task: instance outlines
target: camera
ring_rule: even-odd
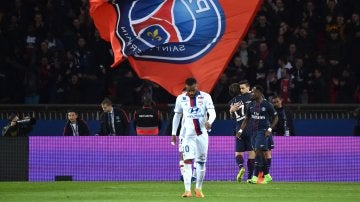
[[[27,117],[29,118],[26,118],[16,121],[17,124],[26,126],[31,125],[35,125],[36,123],[36,119],[31,117]]]

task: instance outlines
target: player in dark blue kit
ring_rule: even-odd
[[[246,107],[251,101],[251,97],[250,86],[248,82],[245,80],[238,83],[234,83],[229,86],[229,94],[234,97],[229,102],[230,109],[229,110],[231,116],[236,122],[235,130],[234,135],[239,130],[243,120],[245,117],[245,111]],[[237,181],[240,182],[242,181],[245,171],[244,164],[244,152],[247,151],[248,153],[248,159],[247,163],[248,173],[248,182],[252,177],[254,169],[255,153],[252,148],[251,143],[251,139],[252,133],[251,126],[245,129],[243,133],[242,138],[235,138],[235,156],[236,162],[239,168],[239,171],[236,177]]]
[[[253,128],[252,145],[255,150],[255,171],[249,183],[258,183],[258,175],[262,168],[266,163],[265,152],[269,150],[269,138],[271,134],[272,130],[276,125],[278,121],[277,113],[273,105],[264,98],[263,92],[263,88],[260,86],[255,86],[252,90],[252,96],[253,100],[248,106],[245,113],[245,117],[241,126],[236,136],[239,138],[243,138],[243,133],[249,122],[251,119],[253,122]],[[263,183],[267,183],[271,178],[270,174],[265,174]],[[269,168],[266,165],[265,168]]]

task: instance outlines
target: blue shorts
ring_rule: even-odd
[[[275,148],[274,143],[273,136],[271,135],[267,137],[266,136],[266,140],[268,145],[268,150],[271,150]]]
[[[240,139],[236,137],[235,138],[235,150],[236,152],[253,151],[253,148],[251,142],[252,142],[251,137],[253,136],[249,135],[242,134]]]
[[[252,141],[252,131],[248,126],[243,132],[240,139],[236,137],[235,138],[235,150],[236,152],[253,151],[253,148],[251,143]],[[236,129],[239,130],[239,128]]]
[[[254,131],[254,133],[252,137],[252,145],[254,150],[260,150],[264,151],[268,150],[268,141],[266,136],[265,138],[265,133],[266,129],[262,130]]]

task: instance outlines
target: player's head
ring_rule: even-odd
[[[148,97],[144,97],[143,100],[143,106],[146,107],[152,107],[154,103],[154,102],[151,98],[147,96]]]
[[[76,111],[74,110],[68,110],[67,114],[68,120],[72,123],[76,123],[76,121],[78,117],[78,115]]]
[[[19,115],[15,113],[11,113],[9,117],[8,116],[8,120],[11,124],[11,122],[15,122],[19,120]]]
[[[240,87],[238,83],[233,83],[229,85],[229,95],[232,97],[234,97],[240,94]]]
[[[276,95],[272,97],[272,102],[275,108],[281,108],[283,106],[282,103],[282,98],[277,95]]]
[[[105,98],[101,103],[101,106],[104,112],[111,112],[113,108],[112,106],[112,102],[109,98]]]
[[[196,79],[191,77],[192,78],[188,78],[185,80],[185,84],[186,90],[188,94],[188,96],[193,97],[195,96],[198,90],[197,83]]]
[[[253,87],[252,90],[252,98],[256,100],[258,100],[262,99],[264,95],[263,94],[264,90],[262,86],[258,85],[257,85]]]
[[[238,85],[240,86],[240,90],[241,94],[249,93],[250,91],[250,85],[248,81],[247,80],[243,80],[241,81],[240,81]]]

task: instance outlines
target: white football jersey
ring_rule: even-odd
[[[183,124],[185,136],[207,134],[207,131],[205,127],[205,123],[207,120],[207,109],[214,109],[214,105],[211,96],[207,93],[200,91],[199,90],[197,94],[194,98],[190,98],[186,93],[181,94],[177,97],[174,112],[182,114]]]

